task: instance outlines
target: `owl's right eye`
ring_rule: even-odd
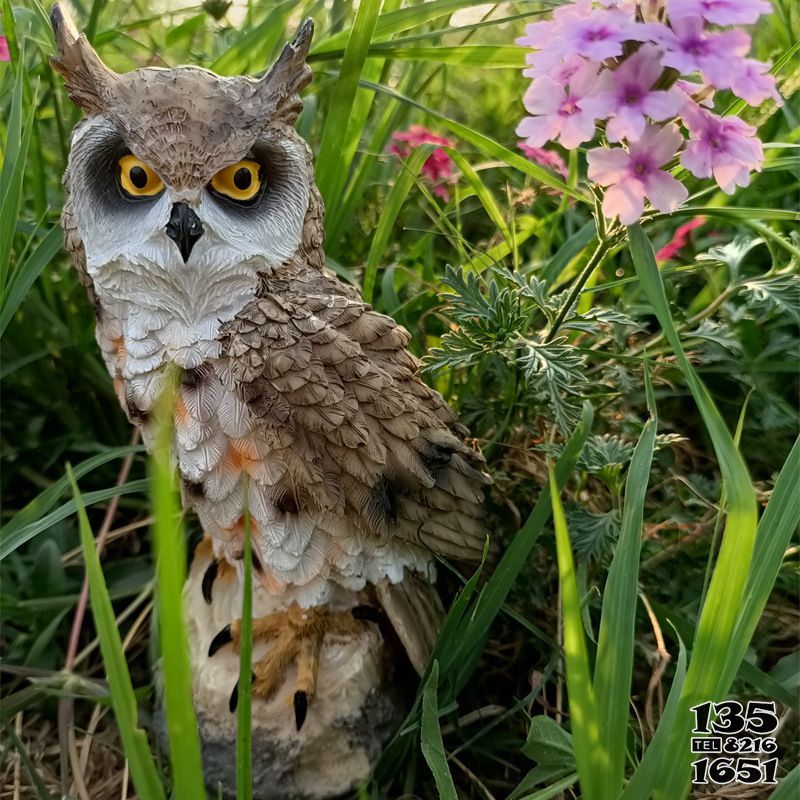
[[[120,173],[119,178],[121,187],[126,194],[134,198],[142,198],[153,197],[159,194],[164,188],[163,182],[151,168],[133,155],[129,154],[119,158]]]

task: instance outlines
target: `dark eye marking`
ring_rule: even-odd
[[[233,181],[237,189],[244,191],[249,188],[252,182],[252,176],[250,170],[244,167],[242,167],[234,173]]]
[[[135,166],[130,170],[129,177],[132,184],[139,189],[143,189],[147,185],[148,179],[147,174],[143,168],[139,166]]]

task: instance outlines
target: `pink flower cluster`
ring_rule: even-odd
[[[439,147],[434,150],[424,164],[420,172],[431,181],[433,194],[442,198],[445,202],[449,202],[449,191],[446,184],[452,184],[455,180],[452,168],[452,160],[445,150]],[[402,144],[392,144],[388,151],[407,160],[413,149],[423,144],[428,143],[450,147],[454,147],[454,142],[448,139],[435,134],[425,127],[420,125],[411,125],[407,132],[393,132],[392,139]]]
[[[577,0],[554,10],[551,20],[529,24],[517,43],[535,50],[527,55],[525,75],[533,79],[523,99],[528,114],[515,131],[529,148],[539,148],[551,140],[571,150],[594,139],[600,122],[610,145],[588,150],[588,178],[604,187],[603,215],[627,225],[641,218],[645,200],[661,212],[672,212],[689,196],[686,188],[665,169],[680,152],[680,164],[698,178],[713,177],[726,194],[749,184],[751,171],[761,169],[764,151],[754,129],[736,117],[713,114],[713,90],[729,90],[753,106],[769,98],[781,102],[767,64],[746,58],[751,45],[749,34],[737,28],[723,29],[718,26],[750,24],[771,9],[767,0]]]

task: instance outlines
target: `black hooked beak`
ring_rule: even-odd
[[[176,243],[184,261],[187,262],[194,245],[204,232],[202,222],[191,208],[186,203],[178,202],[173,205],[171,215],[165,229],[166,234]]]

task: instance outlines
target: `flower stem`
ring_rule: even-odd
[[[600,238],[597,247],[584,268],[575,281],[568,297],[561,308],[544,342],[549,343],[554,338],[593,272],[599,267],[611,246],[611,237],[606,236]]]

